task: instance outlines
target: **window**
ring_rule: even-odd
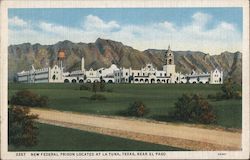
[[[139,77],[139,72],[138,75]]]
[[[126,72],[126,76],[128,76],[128,72]]]
[[[172,59],[169,59],[169,63],[171,66],[172,62]]]

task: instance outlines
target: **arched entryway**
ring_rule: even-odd
[[[151,83],[155,83],[155,79],[151,79]]]
[[[66,80],[65,78],[64,83],[69,83],[70,82],[67,78]]]
[[[167,83],[170,83],[170,81],[171,80],[167,79]]]

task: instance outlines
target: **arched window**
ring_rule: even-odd
[[[64,83],[69,83],[69,81],[70,80],[66,79],[65,78]]]
[[[76,83],[76,79],[74,79],[73,78],[72,83]]]
[[[169,59],[169,63],[171,66],[172,62],[172,59]]]

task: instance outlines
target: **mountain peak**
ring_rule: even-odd
[[[122,44],[123,46],[122,42],[114,41],[115,40],[101,38],[100,37],[96,39],[95,43],[113,43]]]

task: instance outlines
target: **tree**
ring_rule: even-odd
[[[38,129],[34,124],[34,120],[38,118],[38,116],[33,114],[29,114],[29,109],[24,107],[18,106],[10,106],[10,107],[8,110],[8,144],[10,144],[16,146],[22,146],[20,145],[29,146],[33,146],[37,144],[38,142],[37,135],[38,137]]]
[[[139,101],[135,101],[135,102],[131,104],[127,111],[128,116],[142,117],[149,113],[149,110],[143,102]]]
[[[28,106],[33,107],[46,107],[48,104],[48,97],[44,96],[40,96],[35,93],[32,92],[28,90],[22,90],[17,92],[16,91],[15,95],[12,96],[10,102],[13,105],[15,105]]]
[[[235,97],[236,93],[237,92],[235,87],[236,87],[231,78],[230,78],[226,80],[223,84],[221,88],[221,89],[223,93],[223,98],[230,99]]]
[[[205,100],[202,96],[196,94],[192,95],[183,94],[178,100],[175,104],[175,109],[173,113],[172,114],[172,118],[186,122],[195,122],[207,124],[216,122],[216,117],[214,113],[212,105],[207,102],[209,101]]]
[[[94,82],[92,85],[92,90],[95,94],[96,96],[96,92],[97,92],[99,87],[98,82]]]
[[[105,91],[105,80],[104,82],[102,75],[100,78],[100,91],[103,92]]]

